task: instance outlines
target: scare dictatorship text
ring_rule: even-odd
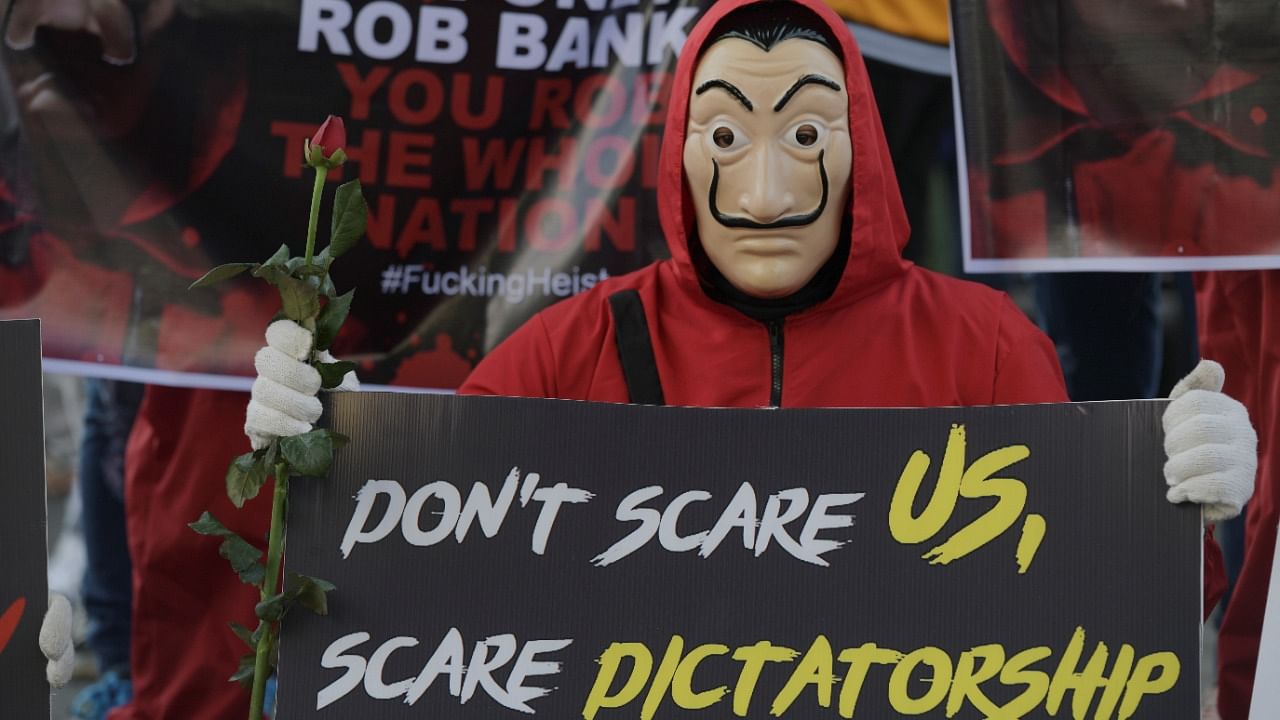
[[[604,716],[652,719],[665,701],[687,712],[710,709],[727,699],[735,716],[745,717],[756,702],[767,702],[770,716],[784,717],[800,698],[811,698],[834,716],[852,719],[868,682],[881,685],[891,708],[904,715],[919,715],[943,708],[947,718],[966,708],[998,720],[1020,718],[1041,707],[1053,717],[1066,706],[1072,719],[1133,717],[1144,698],[1166,692],[1175,685],[1182,669],[1175,653],[1159,651],[1139,656],[1132,645],[1122,644],[1107,669],[1110,652],[1106,643],[1098,642],[1085,663],[1085,629],[1077,626],[1060,654],[1047,645],[1011,651],[996,643],[966,649],[956,657],[939,647],[927,646],[904,651],[867,642],[836,649],[825,635],[818,635],[804,652],[765,640],[735,648],[713,642],[686,649],[683,636],[673,635],[660,656],[644,642],[614,642],[597,658],[599,669],[581,711],[584,720],[594,720],[602,710],[621,710]],[[322,657],[321,667],[346,671],[317,694],[317,711],[362,687],[370,698],[416,704],[436,682],[459,703],[469,702],[480,689],[495,703],[512,710],[535,714],[529,702],[550,694],[553,689],[524,685],[529,678],[560,673],[562,663],[539,658],[572,645],[572,639],[534,640],[521,644],[512,633],[492,636],[477,642],[468,662],[463,636],[452,627],[429,654],[418,675],[387,682],[383,670],[391,654],[419,647],[419,638],[398,635],[379,644],[367,658],[356,651],[372,639],[368,632],[354,632],[332,641]],[[695,691],[695,674],[700,666],[730,664],[737,674],[736,683]],[[771,665],[785,665],[791,672],[782,687],[761,687],[762,670]],[[1000,706],[987,696],[993,686],[1022,689],[1016,697]],[[493,675],[510,663],[505,683]],[[921,693],[910,690],[923,680],[928,689]],[[800,716],[811,716],[804,708],[795,708]]]
[[[664,706],[694,712],[719,706],[742,718],[751,712],[812,717],[814,703],[832,716],[855,718],[859,700],[877,692],[897,714],[916,715],[942,710],[948,718],[967,708],[991,718],[1014,720],[1041,709],[1054,717],[1065,707],[1073,718],[1133,718],[1144,699],[1170,691],[1181,676],[1181,662],[1173,651],[1095,641],[1090,652],[1084,627],[1072,622],[1062,627],[1063,646],[1008,647],[998,641],[961,650],[930,645],[898,648],[879,644],[872,638],[804,637],[803,644],[776,637],[734,647],[720,642],[688,642],[674,627],[664,645],[621,638],[596,647],[594,678],[580,706],[583,719],[622,717],[650,720]],[[695,553],[703,559],[735,552],[736,537],[755,559],[768,553],[826,569],[839,557],[865,491],[813,493],[801,486],[764,494],[745,480],[726,501],[701,488],[670,494],[661,484],[638,488],[621,498],[612,515],[628,529],[589,560],[596,569],[614,566],[646,547],[672,553]],[[416,704],[425,696],[466,704],[480,693],[501,707],[534,714],[537,700],[557,691],[531,679],[563,672],[554,655],[575,643],[572,637],[519,640],[514,633],[501,632],[467,643],[456,626],[416,651],[425,639],[408,635],[376,638],[368,631],[349,632],[329,643],[320,660],[322,669],[343,671],[315,695],[319,710],[361,689],[371,699]],[[1048,530],[1043,516],[1025,511],[1029,486],[1008,471],[1031,454],[1027,445],[1006,445],[969,459],[965,425],[952,425],[940,464],[920,449],[905,460],[889,506],[889,532],[901,545],[936,544],[919,557],[932,566],[947,565],[977,551],[1023,522],[1010,574],[1026,574]],[[345,562],[360,556],[357,547],[398,540],[419,549],[496,538],[512,513],[529,512],[534,520],[527,550],[545,556],[557,524],[589,509],[594,492],[512,467],[494,493],[485,481],[462,486],[443,480],[407,487],[397,480],[370,479],[359,491],[339,548]],[[980,500],[988,510],[945,538],[942,533],[960,503]],[[718,513],[695,531],[688,509],[699,504]],[[421,668],[411,676],[387,668],[393,654],[399,668]],[[921,489],[930,466],[936,467],[930,492]]]

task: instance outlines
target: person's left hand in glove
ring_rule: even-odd
[[[1212,360],[1202,360],[1197,367],[1174,387],[1162,419],[1165,434],[1164,445],[1168,459],[1163,470],[1169,487],[1167,498],[1173,503],[1193,502],[1201,505],[1205,523],[1234,518],[1253,494],[1257,464],[1257,438],[1246,409],[1241,403],[1221,392],[1225,377],[1223,367]]]
[[[72,608],[66,597],[57,593],[49,593],[49,607],[44,617],[39,635],[39,645],[42,652],[48,660],[46,667],[46,676],[49,683],[53,688],[60,688],[68,683],[74,670],[75,654],[72,639]]]

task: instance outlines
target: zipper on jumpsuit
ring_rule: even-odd
[[[784,319],[779,319],[766,322],[769,338],[771,362],[771,374],[770,407],[781,407],[782,402],[784,345],[783,329]]]

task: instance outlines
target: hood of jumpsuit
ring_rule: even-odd
[[[697,235],[694,208],[684,174],[683,159],[691,86],[696,66],[713,28],[726,15],[743,6],[792,2],[807,8],[828,25],[839,42],[849,100],[849,123],[852,149],[851,194],[845,210],[849,215],[850,242],[837,245],[837,253],[847,247],[849,256],[832,296],[806,311],[818,312],[849,303],[879,288],[905,271],[910,264],[900,256],[909,236],[909,227],[880,119],[860,51],[840,16],[819,0],[723,0],[714,4],[690,32],[679,57],[672,85],[661,152],[658,191],[659,213],[664,234],[681,282],[698,286],[695,291],[702,292],[689,242]]]

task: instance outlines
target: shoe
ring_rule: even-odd
[[[72,701],[70,711],[71,717],[81,720],[104,720],[112,709],[127,704],[132,698],[132,683],[128,677],[116,671],[108,671],[96,682],[84,688]]]

